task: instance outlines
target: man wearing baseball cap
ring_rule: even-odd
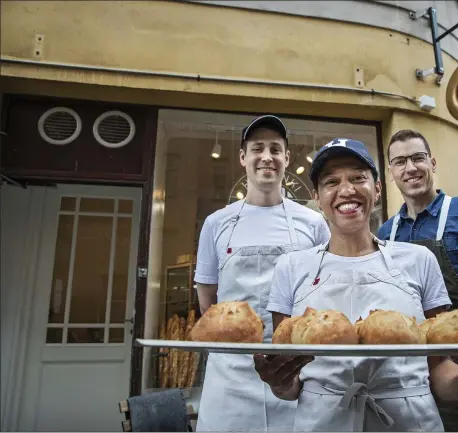
[[[228,301],[247,301],[265,322],[264,342],[271,342],[272,332],[271,314],[266,309],[274,267],[280,257],[288,252],[307,249],[326,242],[329,236],[329,228],[321,215],[282,196],[281,186],[285,170],[289,163],[288,137],[286,125],[277,117],[270,114],[255,119],[243,130],[241,139],[240,162],[247,174],[247,197],[217,211],[206,219],[200,235],[195,278],[199,297],[200,309],[203,314],[213,303]],[[197,426],[197,431],[245,431],[292,430],[296,402],[288,402],[277,398],[266,384],[261,381],[254,368],[252,355],[232,355],[211,353],[208,358]]]
[[[315,156],[310,173],[315,199],[330,224],[331,239],[324,245],[282,256],[275,267],[267,310],[272,312],[274,329],[286,318],[303,315],[307,307],[319,310],[336,310],[342,313],[354,324],[359,318],[366,319],[372,310],[392,310],[416,319],[418,324],[435,315],[438,308],[451,305],[436,257],[425,247],[402,242],[380,241],[370,232],[370,217],[381,193],[381,185],[374,161],[363,143],[350,139],[336,139],[323,147]],[[431,390],[441,399],[458,402],[458,366],[445,357],[355,357],[288,357],[280,356],[267,360],[262,356],[255,356],[255,366],[262,380],[269,384],[274,394],[281,399],[298,402],[294,424],[295,431],[443,431],[443,427]],[[387,332],[397,331],[388,327]]]

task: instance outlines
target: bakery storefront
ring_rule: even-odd
[[[196,286],[193,280],[200,231],[206,217],[217,210],[237,200],[243,199],[246,194],[246,176],[239,162],[239,154],[241,130],[253,119],[254,115],[178,110],[159,110],[158,131],[156,148],[155,179],[156,187],[163,184],[163,212],[153,213],[150,251],[158,252],[150,263],[150,273],[158,278],[148,286],[160,286],[160,290],[148,292],[148,305],[161,305],[156,309],[157,315],[147,314],[145,328],[156,328],[156,335],[169,339],[185,339],[194,321],[189,315],[194,309],[197,319],[199,314]],[[281,116],[289,129],[291,160],[283,181],[283,195],[311,209],[318,210],[311,196],[312,186],[308,178],[310,163],[316,150],[336,137],[352,138],[365,142],[383,174],[380,159],[380,146],[377,142],[377,124],[368,122],[350,122]],[[197,411],[204,376],[205,362],[194,353],[194,358],[171,351],[166,358],[161,357],[159,363],[155,366],[154,355],[150,357],[151,363],[144,373],[149,373],[147,388],[185,387],[189,403]],[[374,234],[383,221],[384,208],[382,199],[373,214],[371,227]]]
[[[2,377],[6,408],[1,421],[7,431],[118,431],[123,417],[116,405],[127,397],[154,389],[183,388],[189,404],[198,412],[206,362],[196,354],[169,352],[165,358],[134,344],[135,337],[185,339],[192,324],[191,316],[199,317],[198,300],[193,279],[200,231],[207,215],[246,196],[246,177],[239,162],[240,132],[258,113],[237,114],[224,112],[157,108],[146,106],[67,99],[18,96],[11,95],[3,100],[2,180],[2,349]],[[290,134],[291,162],[282,181],[285,196],[315,210],[308,174],[311,159],[316,151],[335,137],[353,138],[366,143],[383,174],[379,122],[288,116],[282,115]],[[377,205],[371,228],[376,231],[385,216],[386,198]]]

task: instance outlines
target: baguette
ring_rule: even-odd
[[[183,361],[183,357],[185,353],[182,349],[178,352],[177,359],[178,357],[177,364],[177,369],[175,372],[176,378],[174,378],[174,382],[175,380],[179,388],[183,387],[182,380],[182,371],[184,367]],[[186,340],[185,339],[186,327],[186,319],[182,318],[180,318],[179,340],[182,341]]]
[[[159,359],[159,378],[160,388],[166,388],[167,386],[168,379],[167,374],[167,366],[168,358],[167,360],[168,355],[166,356],[160,356]],[[167,330],[165,323],[163,323],[160,330],[160,334],[159,338],[163,340],[167,339],[166,338],[166,328]],[[167,354],[167,349],[165,348],[160,348],[159,353],[162,354]]]
[[[181,360],[179,381],[178,386],[181,387],[186,387],[188,382],[188,377],[191,369],[190,364],[191,356],[191,352],[187,351],[183,351]],[[188,314],[187,320],[186,322],[185,341],[191,341],[191,331],[195,324],[195,310],[191,310]]]
[[[177,388],[177,381],[178,359],[178,349],[170,349],[169,366],[169,387],[173,388]],[[172,315],[172,320],[170,340],[179,340],[180,332],[180,320],[177,314]]]

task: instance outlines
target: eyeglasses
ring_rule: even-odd
[[[401,156],[393,158],[390,162],[390,165],[392,165],[398,168],[406,167],[407,161],[409,158],[415,166],[422,163],[425,163],[429,155],[425,152],[418,152],[408,156]]]

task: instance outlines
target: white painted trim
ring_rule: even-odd
[[[76,213],[74,217],[73,224],[72,234],[71,249],[69,263],[69,269],[67,278],[66,291],[66,297],[64,309],[64,324],[62,341],[65,343],[67,342],[68,334],[68,325],[70,313],[70,306],[72,294],[72,291],[74,268],[76,251],[79,217],[78,213],[80,205],[80,197],[77,196],[75,206]],[[60,202],[59,207],[60,209]]]
[[[118,199],[115,199],[115,213],[113,217],[112,229],[110,243],[110,252],[108,274],[108,285],[107,289],[105,310],[106,314],[105,316],[104,343],[107,344],[109,340],[108,325],[110,321],[112,296],[113,280],[114,267],[116,247],[118,218],[117,216],[118,204]],[[125,330],[124,332],[124,340],[125,338]],[[132,225],[132,219],[131,222]]]

